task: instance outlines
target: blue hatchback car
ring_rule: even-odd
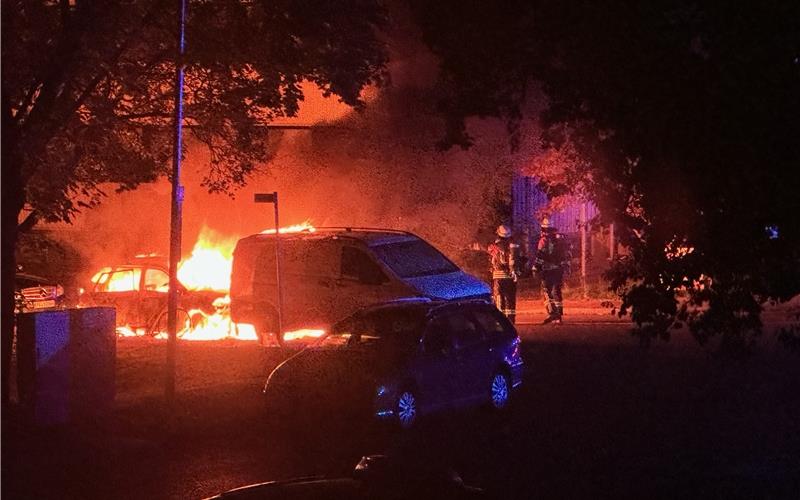
[[[285,412],[295,416],[313,408],[335,416],[370,413],[377,419],[393,421],[403,428],[410,428],[423,416],[445,410],[487,405],[501,411],[509,406],[513,389],[522,383],[523,362],[520,352],[520,339],[512,324],[491,304],[479,301],[454,302],[407,299],[365,308],[335,325],[330,333],[315,346],[306,349],[289,358],[272,371],[264,389],[269,411]]]

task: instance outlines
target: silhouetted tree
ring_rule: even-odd
[[[7,379],[13,332],[14,251],[18,232],[32,226],[36,220],[67,221],[79,210],[99,203],[108,184],[125,191],[167,173],[171,152],[174,76],[177,28],[177,1],[133,0],[123,2],[2,0],[2,333],[3,401],[7,400]],[[248,174],[268,155],[265,125],[275,117],[295,114],[303,97],[301,82],[310,81],[356,108],[363,104],[358,96],[365,85],[382,81],[386,56],[377,31],[385,20],[385,13],[377,0],[231,1],[190,2],[186,64],[185,113],[189,134],[209,148],[211,159],[205,185],[214,192],[245,183]]]
[[[471,142],[462,123],[467,115],[505,116],[513,133],[528,92],[540,85],[550,102],[541,119],[546,127],[544,144],[575,153],[581,161],[566,162],[572,178],[580,181],[601,208],[604,220],[616,222],[631,255],[620,259],[609,273],[611,284],[623,297],[622,312],[630,312],[644,341],[655,336],[668,337],[670,328],[687,323],[701,343],[721,332],[723,345],[741,347],[761,331],[760,306],[768,298],[785,299],[800,291],[800,139],[800,3],[771,1],[744,3],[643,0],[558,2],[547,0],[494,3],[445,0],[434,4],[411,0],[428,44],[441,59],[440,87],[447,93],[441,107],[449,119],[448,143],[466,146]]]

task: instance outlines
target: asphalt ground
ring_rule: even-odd
[[[287,353],[242,342],[180,342],[178,360],[178,401],[170,411],[163,403],[165,342],[141,338],[118,339],[116,409],[106,420],[57,429],[35,429],[23,423],[15,412],[4,414],[2,498],[201,498],[248,483],[301,476],[348,474],[362,454],[382,453],[457,470],[468,484],[480,486],[495,498],[800,498],[800,359],[780,346],[768,330],[750,358],[734,359],[698,344],[681,330],[667,343],[658,342],[645,349],[629,333],[629,324],[597,314],[569,314],[563,326],[538,326],[541,316],[535,312],[519,317],[526,371],[511,412],[501,419],[481,410],[429,419],[414,432],[397,434],[382,428],[317,416],[297,419],[299,425],[278,431],[267,426],[259,393],[267,374]]]

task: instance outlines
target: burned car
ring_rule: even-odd
[[[46,278],[22,272],[18,272],[15,276],[15,312],[28,312],[63,307],[65,304],[66,299],[64,287]]]
[[[111,306],[116,308],[117,328],[126,328],[133,332],[138,332],[143,330],[145,334],[152,335],[167,331],[167,300],[169,285],[168,267],[157,261],[146,259],[140,259],[134,263],[105,267],[95,274],[90,288],[81,295],[81,306]],[[178,282],[178,329],[181,330],[199,320],[194,314],[190,317],[192,311],[203,311],[203,314],[212,314],[215,300],[225,296],[224,292],[205,290],[190,290]]]
[[[399,298],[422,297],[439,300],[490,299],[490,289],[486,283],[465,272],[425,240],[409,232],[385,229],[351,228],[319,228],[314,230],[280,235],[281,273],[283,295],[282,334],[276,339],[283,343],[285,332],[300,329],[326,329],[337,321],[368,305]],[[230,290],[232,319],[236,322],[254,324],[261,339],[278,331],[278,291],[276,275],[276,234],[260,233],[239,240],[234,251]]]

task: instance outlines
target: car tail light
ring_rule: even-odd
[[[521,354],[521,342],[518,336],[513,342],[513,344],[514,348],[511,356],[515,358],[520,356]]]

